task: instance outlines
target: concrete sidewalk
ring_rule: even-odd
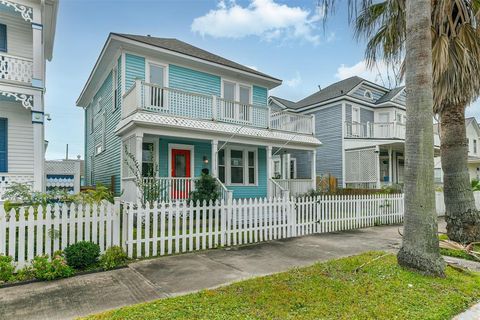
[[[394,251],[400,247],[401,238],[397,230],[400,226],[387,226],[370,228],[352,231],[308,236],[228,249],[222,249],[160,258],[134,263],[127,268],[113,271],[79,276],[50,282],[41,282],[15,287],[0,289],[0,319],[69,319],[141,302],[183,294],[203,289],[215,287],[248,278],[287,270],[297,266],[311,265],[315,262],[357,254],[364,251],[375,250]]]

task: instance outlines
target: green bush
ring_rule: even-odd
[[[110,270],[120,266],[124,266],[126,264],[128,257],[124,250],[119,246],[113,246],[109,248],[105,251],[105,253],[101,256],[100,261],[100,263],[101,267],[105,270]]]
[[[63,256],[58,252],[56,252],[51,260],[48,255],[38,256],[33,259],[32,264],[32,272],[35,278],[41,280],[51,280],[59,278],[64,278],[72,276],[74,274],[74,270],[69,266],[67,264]]]
[[[86,241],[82,241],[75,244],[68,246],[64,251],[66,260],[69,266],[80,270],[89,268],[97,264],[100,253],[100,249],[99,245],[91,242]]]
[[[202,172],[200,179],[195,181],[195,191],[191,192],[190,196],[190,200],[196,203],[197,201],[201,203],[204,201],[208,202],[210,201],[215,202],[220,196],[219,188],[216,182],[215,178],[208,174]]]
[[[35,275],[34,270],[32,266],[25,266],[25,267],[19,270],[15,276],[15,280],[18,281],[26,281],[35,278]]]
[[[13,258],[9,256],[1,255],[0,256],[0,281],[6,282],[9,281],[13,281],[14,279],[14,274],[15,268],[13,260]]]

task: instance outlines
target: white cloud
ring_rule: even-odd
[[[314,12],[298,7],[291,7],[285,4],[279,4],[272,0],[250,0],[250,4],[245,7],[238,4],[233,0],[227,2],[222,0],[218,4],[216,9],[213,9],[204,15],[194,19],[191,27],[192,31],[198,33],[203,36],[207,35],[219,38],[241,38],[254,35],[259,36],[268,41],[284,38],[291,38],[302,39],[315,44],[320,44],[320,38],[315,31],[319,28],[318,23],[324,16],[324,10],[318,6]]]
[[[300,76],[299,72],[296,72],[296,75],[292,78],[288,80],[285,80],[284,83],[289,87],[293,88],[297,87],[301,84],[302,80],[301,76]]]
[[[396,80],[396,74],[398,74],[398,68],[387,65],[384,61],[380,61],[372,68],[368,68],[365,59],[351,66],[348,66],[344,64],[337,68],[337,73],[336,71],[335,77],[341,80],[354,76],[358,76],[387,87],[392,87],[400,85]]]

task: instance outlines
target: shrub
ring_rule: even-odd
[[[65,252],[65,257],[68,265],[76,269],[85,269],[94,266],[98,261],[100,253],[100,249],[99,245],[91,242],[85,241],[81,241],[66,248],[64,252]]]
[[[48,255],[38,256],[33,259],[32,264],[32,271],[35,277],[40,280],[51,280],[59,278],[63,278],[72,276],[74,274],[74,270],[69,266],[67,264],[63,256],[57,252],[56,252],[51,260]]]
[[[126,264],[128,257],[124,250],[119,246],[113,246],[109,248],[105,251],[105,253],[101,256],[100,261],[100,263],[101,267],[105,270],[110,270],[120,266],[122,266]]]
[[[15,280],[20,281],[26,281],[35,278],[35,275],[34,270],[32,266],[25,266],[24,268],[20,269],[17,273],[15,277]]]
[[[191,192],[190,199],[192,201],[195,203],[198,201],[201,202],[206,201],[206,202],[210,201],[214,202],[218,199],[220,195],[217,184],[215,178],[208,174],[202,172],[200,179],[195,181],[195,191]]]
[[[9,256],[1,255],[0,256],[0,281],[1,281],[5,282],[14,280],[14,274],[15,268],[13,260],[13,258]]]

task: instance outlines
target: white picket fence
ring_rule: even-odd
[[[440,191],[437,191],[435,195],[436,203],[436,207],[437,215],[440,216],[444,216],[446,211],[444,200],[444,193]],[[474,191],[476,192],[473,192],[477,209],[479,209],[480,211],[480,192],[478,191]]]
[[[0,254],[6,254],[13,257],[18,263],[18,267],[22,267],[35,256],[46,254],[50,255],[57,250],[61,250],[72,244],[82,240],[96,242],[100,247],[102,252],[112,245],[121,245],[132,258],[155,256],[209,249],[221,246],[232,246],[312,234],[348,230],[379,225],[399,223],[403,220],[403,194],[390,195],[324,196],[309,198],[240,199],[227,202],[204,203],[168,202],[143,206],[138,204],[116,202],[115,204],[105,203],[98,205],[60,205],[14,210],[6,213],[0,204]]]
[[[222,246],[232,246],[312,234],[348,230],[379,225],[398,223],[403,221],[403,194],[391,195],[331,196],[291,199],[282,198],[266,199],[238,199],[231,202],[201,203],[187,205],[181,202],[171,203],[156,203],[145,207],[129,204],[127,211],[128,222],[126,240],[128,257],[145,257],[202,250]]]
[[[99,244],[101,252],[113,245],[120,245],[120,221],[118,212],[120,212],[119,202],[115,205],[107,202],[100,205],[53,205],[47,205],[44,209],[41,205],[35,208],[31,207],[27,209],[22,208],[5,212],[4,206],[0,204],[0,254],[5,254],[14,257],[19,269],[36,256],[47,254],[51,256],[55,251],[64,249],[68,246],[80,241],[89,241]]]

